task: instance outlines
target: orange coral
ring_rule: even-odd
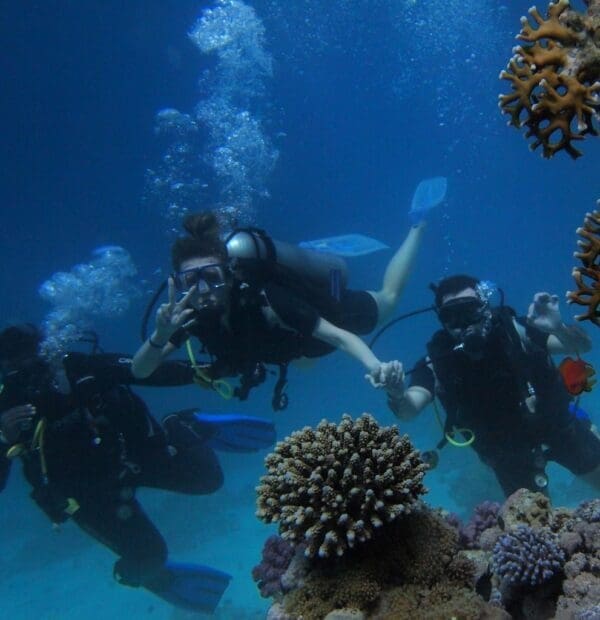
[[[586,214],[583,226],[575,231],[584,239],[577,242],[580,250],[573,255],[581,261],[582,266],[574,268],[572,274],[578,287],[576,291],[567,292],[567,298],[569,302],[588,307],[587,311],[583,314],[576,316],[577,320],[589,320],[600,327],[600,213],[600,209]],[[597,204],[600,208],[600,199]]]
[[[570,9],[569,0],[558,0],[549,5],[547,19],[543,18],[535,6],[528,10],[534,25],[524,16],[521,20],[522,29],[517,38],[524,41],[526,45],[516,47],[505,71],[500,72],[500,78],[510,81],[514,92],[499,97],[499,108],[511,117],[509,124],[518,128],[527,127],[526,137],[533,137],[532,150],[542,145],[543,156],[549,158],[559,151],[564,149],[574,159],[582,154],[571,142],[583,139],[586,134],[598,135],[594,119],[599,120],[600,101],[600,0],[585,0],[588,7],[587,14],[582,14]]]

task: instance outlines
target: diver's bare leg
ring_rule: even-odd
[[[401,294],[412,270],[425,228],[425,222],[421,223],[411,228],[406,238],[389,263],[384,274],[382,289],[375,291],[369,291],[376,301],[378,308],[378,323],[380,324],[388,320],[395,309]]]

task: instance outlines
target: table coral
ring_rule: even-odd
[[[355,421],[346,414],[339,425],[323,420],[315,429],[308,427],[296,432],[277,444],[275,451],[267,456],[265,463],[268,471],[257,488],[258,504],[257,516],[267,523],[278,522],[281,536],[295,544],[304,543],[306,557],[341,556],[349,549],[370,539],[376,529],[410,511],[419,496],[427,491],[421,482],[427,468],[407,437],[399,435],[397,427],[381,427],[372,416],[365,414]]]
[[[600,102],[600,0],[585,0],[588,10],[583,14],[571,9],[569,0],[558,0],[549,4],[545,20],[535,6],[529,9],[530,19],[521,17],[522,28],[517,38],[525,43],[513,49],[514,55],[499,78],[510,81],[513,93],[499,96],[499,106],[503,113],[510,115],[509,125],[527,128],[526,137],[533,137],[532,150],[541,146],[544,157],[549,158],[563,149],[574,159],[582,154],[572,143],[583,139],[586,134],[599,135],[596,126],[599,118]]]

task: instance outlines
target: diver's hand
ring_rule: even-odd
[[[528,323],[545,333],[552,334],[560,330],[563,324],[559,307],[559,299],[557,295],[552,295],[546,292],[539,292],[534,295],[533,301],[530,305],[528,310],[527,319]]]
[[[0,414],[0,439],[5,443],[10,445],[18,442],[23,432],[31,431],[33,424],[33,419],[36,414],[36,407],[30,404],[26,404],[8,409]]]
[[[396,360],[388,362],[384,362],[364,377],[377,389],[384,389],[390,397],[398,399],[403,397],[405,392],[404,379],[404,373],[402,364]]]
[[[175,331],[181,327],[189,323],[193,317],[194,309],[188,306],[189,299],[196,292],[196,285],[190,288],[180,301],[176,301],[176,294],[175,285],[173,278],[169,277],[168,282],[168,302],[160,305],[156,313],[155,332],[153,340],[166,343]]]

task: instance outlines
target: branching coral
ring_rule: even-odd
[[[289,566],[294,554],[294,548],[292,544],[284,540],[278,536],[270,536],[265,542],[262,553],[262,561],[252,569],[252,577],[257,584],[261,595],[266,598],[274,596],[283,593],[283,588],[281,580]]]
[[[535,587],[550,579],[561,571],[565,561],[565,556],[556,539],[551,533],[540,530],[536,531],[527,526],[521,525],[511,532],[501,536],[494,548],[493,561],[495,573],[512,584]]]
[[[524,16],[521,20],[522,29],[517,38],[524,41],[524,45],[516,47],[505,71],[500,72],[500,78],[510,81],[514,92],[499,97],[499,108],[511,117],[509,124],[518,128],[527,127],[526,137],[533,137],[532,150],[542,145],[543,156],[549,158],[559,151],[564,149],[573,158],[579,157],[582,153],[572,145],[573,141],[582,140],[586,134],[599,135],[594,123],[599,119],[600,101],[600,0],[585,0],[588,7],[587,14],[582,14],[570,8],[569,0],[558,0],[549,4],[547,19],[543,18],[536,7],[529,8],[529,13],[534,25]]]
[[[574,268],[572,274],[577,285],[577,290],[566,293],[569,302],[588,307],[587,311],[583,314],[576,316],[576,320],[591,320],[595,325],[600,325],[600,238],[600,209],[586,214],[583,226],[575,231],[584,239],[577,242],[581,251],[574,253],[575,257],[581,261],[582,266]],[[600,200],[597,204],[600,208]]]
[[[427,468],[406,436],[400,436],[397,427],[381,427],[372,416],[365,414],[355,421],[346,414],[339,425],[324,420],[314,429],[307,426],[276,445],[275,451],[264,460],[269,474],[262,477],[258,488],[257,516],[268,523],[278,522],[281,536],[295,544],[306,543],[305,554],[309,557],[341,556],[350,548],[371,538],[375,529],[409,511],[419,496],[427,491],[421,482]]]

